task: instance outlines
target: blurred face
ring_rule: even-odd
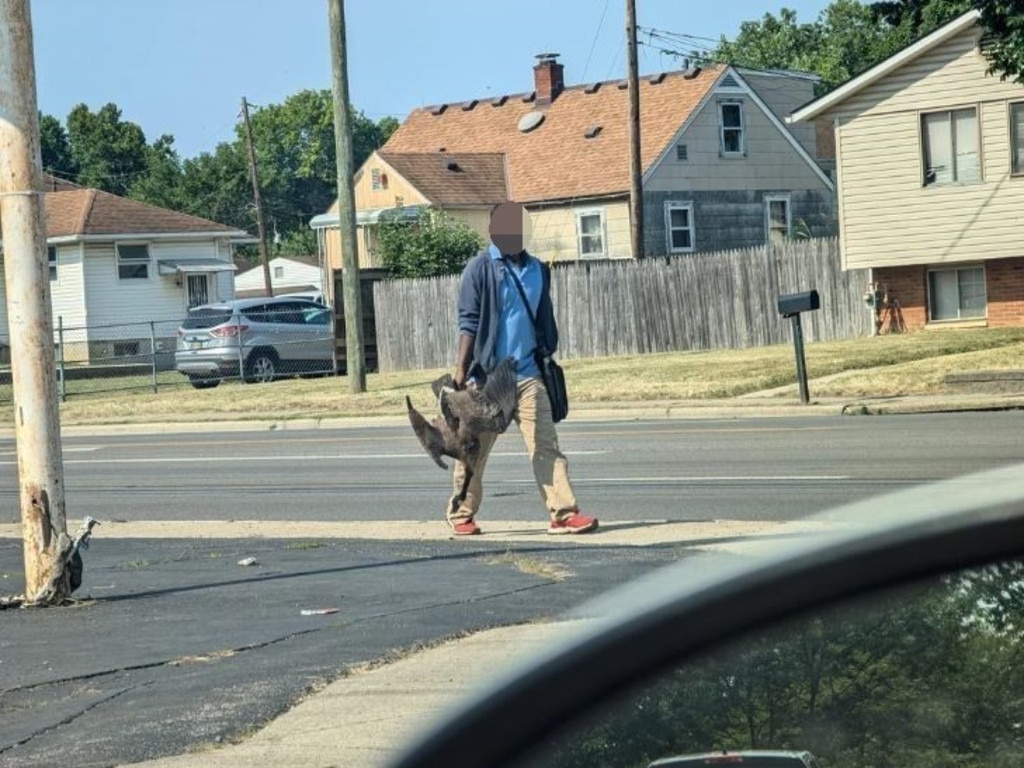
[[[526,212],[522,205],[512,202],[507,202],[500,205],[493,213],[490,222],[489,232],[492,242],[503,254],[514,255],[524,250],[525,246]]]

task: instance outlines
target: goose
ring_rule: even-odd
[[[440,457],[445,456],[462,462],[466,470],[460,493],[452,499],[453,512],[465,499],[480,455],[480,435],[490,432],[501,434],[506,431],[514,416],[517,405],[517,385],[514,359],[506,358],[487,376],[482,388],[471,384],[465,389],[457,389],[449,373],[430,384],[442,414],[429,421],[415,409],[410,398],[406,396],[408,413],[413,430],[422,446],[435,463],[445,471],[449,468]]]

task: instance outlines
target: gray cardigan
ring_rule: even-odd
[[[458,299],[458,324],[460,335],[471,335],[475,337],[470,375],[480,367],[485,372],[491,371],[497,363],[495,356],[501,307],[499,290],[506,269],[503,261],[492,258],[490,252],[485,250],[473,257],[463,270]],[[557,351],[558,335],[550,293],[550,267],[528,253],[526,258],[538,261],[542,269],[544,286],[537,312],[538,346],[550,355]]]

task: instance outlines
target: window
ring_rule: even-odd
[[[117,255],[118,277],[122,279],[147,279],[149,275],[149,263],[150,259],[148,245],[144,244],[120,244],[116,245]]]
[[[678,161],[688,161],[688,149],[686,144],[678,144],[676,147],[676,157]]]
[[[54,246],[49,246],[47,250],[48,254],[49,276],[50,281],[56,281],[58,277],[58,269],[57,248]]]
[[[744,154],[745,150],[743,115],[741,102],[719,102],[721,141],[721,150],[723,155],[737,155]]]
[[[274,269],[274,278],[284,278],[284,266],[276,266]]]
[[[765,200],[766,223],[767,229],[767,239],[769,243],[783,243],[789,236],[791,231],[790,196],[767,196]]]
[[[668,249],[670,253],[690,252],[694,250],[693,204],[688,202],[674,202],[670,201],[665,203],[666,232],[667,230]]]
[[[1011,164],[1011,170],[1013,174],[1024,174],[1024,103],[1010,104]]]
[[[113,347],[113,357],[134,357],[139,355],[140,345],[138,341],[130,341],[128,342],[114,342]]]
[[[577,213],[577,228],[580,258],[595,258],[605,256],[604,215],[602,210],[594,211],[581,211]]]
[[[977,182],[981,180],[977,115],[974,108],[963,109],[922,115],[922,137],[924,153],[924,185]]]
[[[987,299],[984,267],[949,268],[930,270],[928,274],[928,298],[929,320],[936,321],[982,318],[986,317]]]

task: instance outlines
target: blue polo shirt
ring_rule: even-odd
[[[517,380],[540,376],[533,353],[536,347],[536,333],[519,291],[509,272],[514,271],[522,285],[535,316],[538,309],[543,289],[543,275],[540,263],[535,259],[527,259],[522,267],[518,267],[510,260],[506,260],[504,276],[499,289],[500,310],[496,348],[496,359],[500,361],[510,356],[516,359]],[[488,248],[492,259],[500,260],[503,254],[492,244]]]

